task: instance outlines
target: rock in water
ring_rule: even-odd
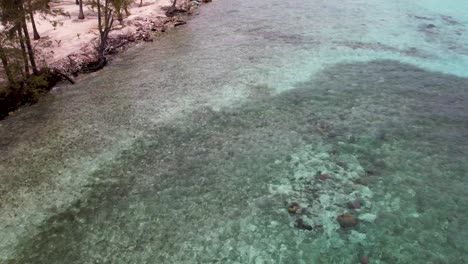
[[[338,222],[342,228],[348,228],[356,226],[358,223],[358,219],[357,219],[352,215],[348,213],[337,216],[337,220]]]
[[[363,264],[369,264],[370,262],[369,261],[369,257],[367,256],[362,256],[360,260],[360,263]]]
[[[295,227],[300,229],[309,230],[309,231],[313,229],[312,226],[309,225],[305,223],[304,222],[302,218],[298,218],[295,223]]]
[[[318,180],[325,181],[331,178],[328,174],[320,174],[318,178],[320,179]]]
[[[361,208],[361,204],[360,200],[357,199],[349,202],[348,203],[347,205],[349,209],[359,209]]]
[[[298,203],[295,202],[291,203],[288,207],[288,211],[290,214],[294,214],[299,213],[300,207]]]

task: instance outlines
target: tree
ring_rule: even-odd
[[[24,7],[25,2],[16,0],[0,0],[0,21],[4,27],[4,31],[8,33],[8,38],[14,42],[14,41],[18,42],[21,47],[23,55],[24,62],[25,74],[28,75],[29,73],[29,68],[28,64],[30,63],[34,75],[40,74],[35,62],[34,53],[31,43],[29,33],[27,27],[27,22],[26,17],[27,13]]]
[[[33,13],[36,8],[35,4],[46,0],[0,0],[0,65],[4,70],[8,85],[0,90],[0,118],[20,105],[28,102],[32,102],[38,99],[38,96],[46,91],[60,79],[66,79],[73,83],[72,80],[57,70],[50,70],[46,68],[39,70],[36,64],[35,56],[28,30],[28,19],[33,19]],[[60,10],[52,10],[52,12],[60,12]],[[45,3],[44,7],[48,8]],[[46,10],[43,12],[50,12]]]
[[[125,15],[129,17],[130,13],[128,10],[128,8],[134,0],[112,0],[111,3],[114,8],[117,15],[117,19],[122,25],[123,21],[123,12],[125,12]]]
[[[20,26],[18,25],[17,24],[16,29],[18,36],[18,38],[21,49],[21,53],[23,60],[24,64],[25,74],[26,76],[29,75],[29,64],[27,55],[26,51],[25,42],[23,36],[22,30]]]
[[[96,0],[98,17],[98,24],[99,36],[100,36],[99,40],[99,44],[97,49],[98,53],[98,63],[97,68],[101,68],[105,65],[106,61],[104,54],[107,43],[109,33],[112,27],[113,23],[112,9],[110,7],[110,0],[104,0],[104,4],[105,5],[101,6],[101,0]]]
[[[34,10],[32,2],[32,0],[27,0],[27,9],[31,22],[33,30],[33,34],[34,40],[36,40],[40,39],[40,36],[38,32],[34,18]]]
[[[6,0],[0,0],[0,21],[3,27],[0,31],[0,59],[6,75],[8,81],[11,85],[15,82],[17,73],[16,75],[11,64],[17,61],[11,61],[17,58],[12,56],[11,50],[15,48],[15,43],[17,39],[17,34],[16,36],[17,29],[21,30],[18,24],[18,18],[17,20],[19,14],[17,6],[14,1]],[[24,67],[28,71],[28,67],[27,63]],[[26,54],[26,58],[25,62],[28,63],[28,59]],[[23,67],[20,67],[20,72]]]
[[[0,41],[0,59],[6,75],[7,79],[10,84],[13,84],[15,81],[15,79],[9,65],[8,58],[6,54],[6,52],[2,44],[1,39]]]
[[[25,1],[23,5],[25,8],[28,18],[31,22],[33,33],[34,40],[41,39],[37,29],[35,20],[34,15],[38,13],[43,14],[42,18],[44,18],[51,23],[55,24],[57,22],[47,19],[49,18],[43,15],[47,15],[54,16],[58,15],[69,16],[69,14],[65,12],[61,9],[51,9],[49,5],[49,0],[18,0],[21,1]]]
[[[174,14],[178,11],[177,10],[176,6],[177,0],[174,0],[171,7],[169,7],[169,8],[165,13],[167,17],[171,17],[175,15]]]
[[[78,2],[79,6],[79,12],[78,19],[83,19],[85,18],[83,10],[83,0],[77,0],[79,3]]]
[[[33,48],[32,47],[27,25],[26,17],[23,5],[19,5],[20,14],[21,18],[20,25],[22,27],[24,34],[25,43],[26,45],[30,63],[31,63],[31,67],[34,75],[38,75],[39,71],[36,65]]]

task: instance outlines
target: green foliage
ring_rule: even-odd
[[[13,25],[18,22],[19,19],[21,15],[21,12],[18,8],[18,1],[12,0],[0,0],[0,21],[5,28],[6,26],[5,30],[7,30],[9,26]]]
[[[128,10],[128,7],[135,1],[133,0],[112,0],[111,2],[117,16],[117,20],[121,23],[122,23],[124,16],[124,12],[126,17],[130,15],[130,13]]]
[[[27,78],[19,82],[10,85],[6,87],[0,87],[0,119],[8,115],[12,111],[16,109],[21,105],[34,103],[54,85],[58,79],[58,76],[44,68],[39,75],[31,75]]]
[[[51,72],[47,69],[39,70],[35,62],[34,49],[29,36],[27,24],[32,24],[35,39],[40,37],[37,33],[34,23],[34,13],[39,14],[45,18],[47,14],[47,20],[55,26],[59,23],[49,18],[58,15],[69,15],[61,9],[50,8],[49,4],[49,0],[0,0],[0,22],[2,26],[0,30],[0,64],[2,73],[9,82],[0,89],[0,119],[18,107],[23,104],[36,102],[41,95],[46,92],[61,78],[58,73]]]

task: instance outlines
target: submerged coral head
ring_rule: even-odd
[[[348,203],[347,205],[349,209],[359,209],[361,208],[361,204],[360,200],[357,199],[349,202]]]
[[[370,262],[369,257],[367,256],[362,256],[360,260],[360,263],[363,264],[369,264]]]
[[[337,218],[338,223],[339,223],[342,228],[348,228],[356,226],[358,223],[358,219],[352,215],[348,213],[344,213],[346,214],[339,215]]]
[[[288,213],[293,214],[299,213],[300,208],[301,210],[300,205],[296,202],[292,202],[288,207]]]
[[[331,178],[330,175],[326,174],[320,174],[318,178],[320,179],[318,180],[325,181]]]

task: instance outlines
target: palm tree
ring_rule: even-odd
[[[34,18],[34,15],[32,1],[30,0],[27,1],[28,9],[29,10],[27,10],[31,20],[31,22],[33,29],[33,34],[34,40],[36,40],[40,39],[40,36],[38,32]]]
[[[12,84],[15,82],[15,78],[14,78],[9,66],[8,59],[5,51],[2,45],[2,43],[0,43],[0,59],[2,63],[7,79],[10,84]]]
[[[113,11],[110,6],[110,0],[105,0],[101,10],[101,4],[100,0],[97,0],[98,27],[100,39],[100,42],[98,48],[98,56],[97,69],[102,68],[106,63],[106,59],[104,55],[109,33],[112,27],[113,23],[113,17],[112,13]]]
[[[25,43],[27,48],[27,50],[29,57],[29,61],[30,61],[33,72],[34,75],[38,75],[39,71],[36,65],[34,55],[33,47],[32,47],[27,27],[25,11],[22,5],[20,3],[19,7],[20,15],[21,16],[19,22],[20,25],[23,30],[24,34]]]
[[[78,19],[83,19],[85,18],[83,10],[83,0],[77,0],[78,3],[79,1],[79,12]]]

